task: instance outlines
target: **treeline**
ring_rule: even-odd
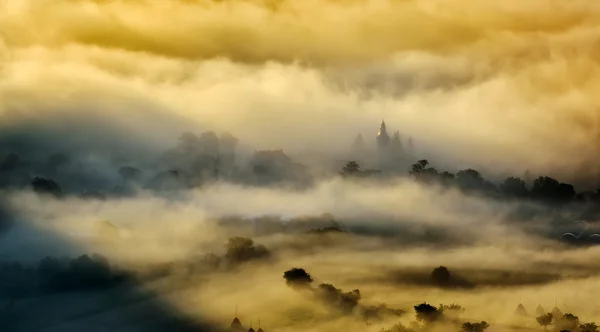
[[[546,313],[541,315],[536,318],[537,323],[547,331],[548,326],[552,326],[552,331],[561,332],[565,331],[570,332],[599,332],[599,327],[593,322],[588,323],[584,323],[580,322],[579,317],[571,313],[562,314],[562,315],[550,313]]]
[[[302,268],[293,268],[284,272],[283,277],[287,285],[293,289],[304,293],[317,303],[319,303],[342,315],[356,315],[367,322],[376,321],[380,321],[388,317],[401,316],[407,313],[403,310],[389,307],[384,303],[377,305],[362,305],[360,302],[361,298],[361,294],[360,290],[356,289],[349,291],[344,291],[329,283],[322,283],[315,287],[312,285],[313,279],[311,275]]]
[[[26,158],[27,152],[12,152],[0,157],[0,188],[23,188],[29,186],[39,193],[50,194],[56,197],[78,195],[82,198],[97,199],[104,199],[108,196],[124,196],[134,194],[136,189],[140,188],[157,191],[165,191],[195,188],[221,180],[248,185],[265,186],[279,185],[294,188],[305,188],[312,184],[313,179],[308,167],[293,160],[281,150],[265,150],[257,151],[250,157],[240,161],[237,154],[238,139],[228,133],[218,135],[210,130],[199,134],[188,132],[182,134],[174,147],[161,154],[150,156],[135,156],[131,155],[117,157],[118,151],[112,156],[105,156],[109,163],[99,165],[81,158],[61,152],[48,154],[44,157],[40,152]]]
[[[309,296],[315,301],[328,307],[342,315],[353,315],[368,322],[377,321],[382,321],[386,318],[405,315],[409,311],[389,307],[383,303],[378,305],[360,305],[361,295],[360,290],[356,289],[349,291],[344,291],[328,283],[321,283],[316,288],[312,285],[314,281],[312,276],[302,268],[293,268],[284,272],[283,277],[288,286]],[[424,302],[413,306],[415,320],[408,326],[398,323],[379,332],[412,332],[438,330],[451,328],[455,331],[459,330],[465,332],[483,332],[491,326],[488,322],[484,321],[475,322],[465,321],[459,316],[467,310],[460,305],[453,303],[449,305],[441,304],[437,307]],[[576,315],[570,313],[562,314],[545,313],[536,318],[538,324],[546,330],[548,326],[552,326],[554,332],[600,332],[598,327],[594,322],[582,323]],[[441,287],[447,287],[452,279],[446,267],[438,267],[431,272],[431,279]]]
[[[530,200],[547,204],[560,206],[575,202],[589,202],[600,203],[600,190],[577,193],[573,185],[561,182],[549,176],[540,176],[534,179],[530,186],[521,177],[508,177],[497,185],[485,179],[480,172],[474,169],[466,169],[453,173],[446,171],[439,171],[430,165],[429,160],[420,160],[411,166],[408,174],[417,181],[422,183],[440,185],[446,187],[456,188],[466,193],[484,195],[489,197],[512,200]],[[372,170],[364,170],[354,161],[349,161],[343,168],[340,173],[343,177],[365,177],[377,173]]]
[[[387,318],[399,317],[408,314],[406,310],[388,307],[385,303],[377,305],[364,305],[360,304],[361,296],[360,290],[344,291],[328,283],[321,283],[316,287],[312,287],[313,280],[312,276],[302,268],[293,268],[284,272],[283,277],[287,285],[298,291],[304,292],[318,303],[322,304],[343,315],[353,315],[367,322],[382,321]],[[381,332],[408,332],[425,331],[436,325],[451,325],[460,326],[464,332],[482,332],[490,326],[487,322],[461,322],[459,317],[465,310],[462,306],[455,304],[446,305],[442,304],[438,307],[433,306],[424,302],[413,307],[416,315],[416,320],[410,328],[398,323],[388,329],[382,329]]]
[[[82,255],[76,258],[57,258],[50,256],[45,257],[36,265],[29,266],[18,262],[8,262],[0,263],[0,293],[11,298],[15,298],[44,292],[77,291],[98,289],[116,286],[131,279],[128,273],[115,267],[104,257],[97,254],[90,255]]]
[[[10,298],[17,298],[42,293],[72,291],[87,291],[108,288],[127,283],[133,283],[152,280],[177,274],[187,276],[211,272],[219,270],[229,271],[251,261],[264,261],[272,257],[272,253],[263,245],[257,244],[250,238],[238,237],[231,237],[225,245],[225,253],[221,256],[211,253],[204,254],[198,258],[181,261],[151,264],[147,264],[143,266],[119,266],[110,263],[106,257],[98,254],[89,255],[85,254],[75,258],[59,258],[48,256],[42,259],[36,264],[28,265],[17,262],[6,262],[0,263],[0,295],[4,295]]]

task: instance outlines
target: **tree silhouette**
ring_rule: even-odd
[[[239,237],[233,237],[228,239],[228,241],[225,246],[226,250],[225,258],[231,263],[237,264],[249,261],[254,259],[267,258],[270,254],[266,247],[262,245],[255,246],[253,240],[249,238]]]
[[[570,313],[567,313],[558,319],[556,319],[555,323],[556,329],[572,331],[578,331],[580,323],[578,317]]]
[[[360,292],[358,289],[348,292],[344,292],[331,284],[320,284],[317,290],[317,293],[320,299],[326,303],[332,306],[339,308],[342,312],[346,313],[350,313],[357,306],[359,301],[361,297]]]
[[[484,180],[481,174],[477,171],[473,169],[465,169],[467,170],[462,170],[457,173],[456,176],[459,185],[464,189],[478,189],[483,185]]]
[[[59,259],[49,256],[47,256],[41,260],[38,266],[38,272],[40,276],[45,278],[54,276],[62,271],[66,267]]]
[[[520,178],[516,177],[509,177],[502,182],[499,187],[500,190],[505,197],[511,198],[522,199],[528,197],[530,193],[529,192],[526,187],[525,181]]]
[[[538,317],[536,317],[536,320],[540,326],[542,326],[545,330],[551,323],[552,325],[553,318],[553,314],[551,313],[547,313],[542,315],[541,315]]]
[[[210,269],[218,269],[222,263],[222,259],[218,256],[213,253],[208,253],[202,258],[202,262],[204,266],[208,267]]]
[[[447,171],[443,171],[443,172],[439,174],[440,179],[444,185],[449,185],[454,183],[456,176],[453,174]]]
[[[361,171],[360,167],[357,162],[354,161],[350,161],[342,168],[341,175],[346,176],[350,176],[359,174]]]
[[[312,277],[304,269],[300,268],[293,268],[284,272],[283,276],[286,281],[287,285],[293,287],[308,287],[313,281]]]
[[[456,316],[461,313],[465,311],[465,308],[460,305],[456,304],[452,304],[448,305],[441,304],[438,308],[438,310],[443,313],[442,314],[446,315],[447,312],[449,315]]]
[[[473,169],[466,169],[458,172],[456,176],[456,182],[461,190],[465,192],[474,192],[478,191],[490,195],[495,195],[498,191],[495,185],[485,180],[479,172]]]
[[[94,254],[90,256],[83,255],[71,260],[61,260],[51,257],[47,257],[41,260],[38,266],[37,270],[40,281],[40,285],[43,290],[50,291],[81,290],[87,290],[113,286],[125,280],[126,275],[114,272],[106,258],[100,255]]]
[[[588,323],[580,325],[580,328],[581,332],[599,332],[599,327],[594,323]]]
[[[398,323],[386,329],[384,328],[381,329],[380,332],[414,332],[415,330],[404,326],[403,324],[399,323]]]
[[[62,190],[56,182],[50,179],[36,177],[31,184],[34,191],[40,194],[48,194],[53,195],[58,197],[62,194]]]
[[[443,315],[436,307],[423,302],[423,303],[413,307],[416,313],[416,319],[422,322],[429,323],[437,321],[441,319]]]
[[[573,186],[569,184],[561,183],[555,179],[547,176],[541,176],[534,180],[531,192],[532,197],[545,203],[558,204],[563,204],[568,203],[574,199],[576,194]]]
[[[210,131],[207,131],[200,134],[199,141],[202,155],[203,154],[217,157],[219,153],[220,144],[220,140],[218,136],[214,132]]]
[[[467,322],[462,324],[462,331],[467,332],[482,332],[491,326],[487,322],[483,321],[480,321],[482,322],[475,323]]]
[[[192,154],[194,155],[198,153],[201,148],[200,146],[201,144],[200,138],[194,133],[190,132],[185,132],[178,138],[179,142],[178,149],[182,152],[186,154]]]
[[[431,277],[432,281],[438,285],[445,286],[449,285],[451,282],[452,277],[451,276],[450,272],[447,268],[443,266],[440,266],[436,268],[431,272]]]
[[[431,167],[427,168],[429,164],[428,160],[423,159],[418,161],[411,166],[411,171],[409,172],[415,179],[420,181],[429,183],[433,182],[439,178],[438,171],[434,168]],[[444,176],[448,177],[449,173]]]
[[[418,160],[417,163],[413,164],[409,173],[414,176],[417,176],[426,169],[426,166],[429,165],[429,161],[424,159],[422,160]]]

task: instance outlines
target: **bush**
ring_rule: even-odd
[[[361,297],[360,292],[358,289],[348,292],[344,292],[331,284],[321,284],[317,290],[317,293],[320,299],[327,304],[339,308],[343,313],[348,313],[352,312],[357,305]]]
[[[483,321],[476,323],[467,322],[462,325],[462,331],[467,332],[482,332],[490,326],[487,322]]]
[[[226,247],[226,252],[225,257],[230,263],[237,264],[247,262],[252,260],[266,258],[270,256],[270,253],[266,247],[262,245],[255,246],[253,240],[249,238],[239,237],[233,237],[228,240]]]
[[[312,277],[304,269],[300,268],[293,268],[283,273],[285,274],[283,276],[286,281],[287,285],[293,287],[308,287],[313,281]]]
[[[61,195],[62,191],[59,185],[54,181],[50,179],[40,178],[41,177],[36,177],[31,184],[34,191],[39,194],[49,194],[57,197]]]
[[[446,267],[442,266],[436,268],[432,271],[431,276],[432,281],[438,285],[446,286],[450,284],[452,278],[450,272]]]
[[[426,323],[430,323],[441,320],[443,316],[442,312],[438,310],[435,306],[430,305],[425,302],[414,307],[415,311],[417,320]]]

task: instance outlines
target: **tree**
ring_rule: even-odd
[[[239,237],[233,237],[228,239],[226,246],[226,252],[225,256],[229,262],[234,263],[241,263],[249,261],[254,259],[265,258],[270,254],[266,247],[262,245],[255,246],[253,240],[249,238]]]
[[[118,282],[123,281],[122,277],[114,274],[107,259],[101,255],[93,254],[91,257],[87,255],[83,255],[75,259],[64,261],[51,257],[47,257],[40,261],[38,268],[38,273],[41,279],[41,286],[48,290],[84,290],[110,286],[114,285]]]
[[[521,199],[529,196],[529,192],[526,187],[525,181],[520,178],[516,177],[509,177],[503,181],[500,185],[500,190],[505,197]]]
[[[44,278],[51,277],[61,272],[65,267],[59,259],[49,256],[47,256],[41,260],[38,266],[38,272],[40,277]]]
[[[482,332],[491,326],[487,322],[483,321],[480,321],[482,322],[475,323],[467,322],[462,324],[462,331],[469,332]]]
[[[285,271],[283,277],[286,281],[287,285],[293,287],[308,287],[313,281],[312,277],[304,269],[300,268],[292,268],[291,270]]]
[[[424,302],[414,307],[416,314],[416,319],[422,322],[429,323],[434,322],[439,320],[443,317],[442,313],[435,307]]]
[[[359,301],[361,297],[360,292],[358,289],[348,292],[344,292],[331,284],[320,284],[317,290],[317,293],[320,299],[326,303],[339,309],[345,313],[350,313],[357,306]]]
[[[208,155],[216,157],[219,155],[220,144],[220,140],[218,136],[214,132],[210,131],[207,131],[200,134],[199,141],[202,154]]]
[[[361,171],[360,166],[354,161],[350,161],[342,168],[341,175],[344,176],[350,176],[359,174]]]
[[[59,185],[53,180],[44,178],[36,177],[31,184],[34,191],[40,194],[48,194],[53,195],[58,197],[63,193]]]
[[[457,183],[462,190],[468,191],[479,190],[483,188],[485,181],[482,176],[479,172],[473,169],[465,169],[467,170],[462,170],[457,173],[456,176]]]
[[[438,175],[438,171],[434,168],[432,167],[428,167],[430,168],[426,168],[420,172],[420,175],[423,180],[430,181],[437,179],[439,174]]]
[[[418,160],[417,163],[413,164],[409,173],[414,176],[418,176],[426,167],[429,163],[428,160],[422,159],[424,160]]]
[[[532,197],[543,202],[553,204],[563,204],[568,203],[575,198],[576,194],[573,186],[569,184],[561,183],[555,179],[547,176],[541,176],[534,180],[531,192]]]
[[[574,331],[578,331],[579,325],[580,325],[579,318],[571,313],[567,313],[555,321],[555,325],[557,329],[563,330]]]
[[[401,309],[389,308],[385,303],[382,303],[378,305],[361,306],[361,314],[367,323],[372,319],[376,320],[381,321],[388,317],[392,316],[397,317],[403,316],[407,312]]]
[[[412,165],[411,170],[409,173],[417,180],[429,183],[435,181],[439,177],[437,169],[431,167],[427,168],[429,164],[428,160],[420,160],[416,163]]]
[[[455,175],[447,171],[445,171],[439,174],[442,184],[446,185],[450,185],[455,179]]]
[[[382,328],[380,331],[381,332],[414,332],[415,330],[404,326],[403,324],[399,323],[396,324],[387,329]]]
[[[548,325],[552,324],[553,318],[553,314],[551,313],[545,313],[547,314],[543,314],[538,317],[536,317],[536,319],[539,325],[546,329]]]
[[[495,185],[490,182],[485,180],[479,172],[473,169],[460,170],[456,175],[456,182],[461,190],[465,192],[481,192],[490,195],[495,195],[499,192]]]
[[[191,132],[184,132],[179,138],[179,142],[178,149],[182,152],[186,154],[191,154],[195,155],[195,154],[199,153],[201,142],[199,137],[195,134]]]
[[[438,285],[444,285],[442,286],[448,285],[451,281],[451,277],[452,279],[450,272],[447,268],[443,266],[440,266],[436,268],[431,272],[431,279]]]
[[[594,323],[588,323],[580,325],[580,328],[581,332],[599,332],[599,327]]]
[[[465,307],[464,309],[461,305],[456,304],[452,304],[448,305],[440,304],[441,305],[437,308],[442,314],[446,315],[446,313],[447,313],[452,316],[457,316],[461,313],[465,311]]]
[[[202,264],[211,269],[217,269],[220,267],[222,260],[221,258],[213,253],[207,253],[202,259]]]

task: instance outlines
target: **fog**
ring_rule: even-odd
[[[590,222],[590,234],[598,231],[598,201],[584,201],[582,192],[599,188],[600,116],[598,47],[600,5],[584,0],[507,1],[425,0],[386,1],[382,0],[166,0],[5,0],[0,2],[0,260],[35,267],[45,256],[74,258],[97,252],[134,281],[122,290],[93,290],[91,295],[128,299],[151,294],[154,299],[94,316],[103,300],[83,300],[85,291],[78,287],[73,294],[53,284],[58,294],[17,296],[12,313],[0,313],[0,319],[16,331],[37,330],[143,329],[135,317],[156,317],[145,328],[178,330],[179,319],[201,321],[203,330],[225,329],[237,313],[244,326],[274,331],[378,331],[401,321],[407,327],[416,319],[413,307],[425,301],[432,305],[457,303],[466,308],[461,321],[488,321],[491,332],[538,328],[536,306],[577,314],[581,322],[600,321],[600,313],[593,306],[600,266],[595,260],[600,247],[570,245],[558,240],[563,232],[579,232],[572,221],[583,218]],[[421,181],[410,165],[425,158],[436,172],[475,169],[496,187],[497,195],[472,194],[470,186]],[[341,314],[315,296],[321,283],[332,284],[345,292],[360,289],[360,303],[352,313]],[[376,162],[376,135],[383,119],[390,135],[397,131],[404,152],[400,161],[386,168]],[[225,243],[234,236],[250,238],[269,253],[239,265],[228,258]],[[576,189],[565,202],[549,204],[538,197],[555,198],[560,195],[532,189],[538,176],[549,176]],[[292,268],[302,268],[312,275],[314,290],[297,291],[281,275]],[[511,199],[500,183],[509,176],[522,177],[533,199]],[[382,170],[381,176],[357,180],[338,175],[345,163],[356,159],[363,170]],[[407,313],[366,322],[360,310],[383,303]],[[442,265],[451,271],[456,287],[441,287],[430,281],[431,270]],[[205,265],[209,252],[223,259],[229,266],[186,273],[187,264]],[[266,163],[284,163],[279,173],[259,165],[260,152],[267,150]],[[352,144],[360,133],[366,150],[358,154]],[[152,271],[170,262],[176,265],[156,278]],[[516,317],[513,311],[521,302],[531,317]],[[44,317],[37,326],[23,318],[29,315]],[[455,329],[451,323],[420,329]],[[16,297],[2,290],[0,300]],[[64,316],[47,310],[64,307]],[[57,181],[37,183],[36,177]]]
[[[424,301],[435,305],[457,303],[468,309],[461,317],[473,321],[486,320],[498,331],[512,331],[511,325],[533,328],[537,325],[533,317],[518,317],[513,312],[521,302],[531,314],[539,304],[548,310],[557,305],[564,312],[575,312],[582,321],[593,321],[600,314],[593,304],[600,266],[594,262],[600,247],[568,247],[547,235],[553,224],[547,219],[528,221],[512,219],[509,212],[522,203],[508,204],[424,186],[405,179],[383,187],[377,183],[359,183],[331,180],[306,191],[292,192],[286,190],[245,187],[224,183],[164,197],[143,190],[133,197],[100,201],[75,198],[57,199],[41,196],[29,191],[12,192],[9,200],[13,213],[22,217],[19,223],[3,234],[1,245],[2,261],[34,262],[47,255],[76,257],[82,253],[101,253],[113,264],[135,270],[149,264],[196,260],[210,252],[222,256],[227,237],[246,236],[267,247],[273,256],[268,262],[252,261],[233,270],[188,273],[184,268],[174,269],[162,279],[145,281],[138,287],[157,293],[161,300],[189,317],[204,318],[224,329],[236,314],[246,327],[252,323],[255,329],[259,318],[264,329],[290,331],[378,330],[400,321],[407,326],[413,321],[412,307]],[[292,267],[303,267],[320,283],[330,283],[343,290],[360,289],[362,306],[385,304],[408,312],[399,318],[388,317],[368,325],[356,314],[343,315],[308,295],[287,286],[281,274]],[[429,280],[430,271],[440,265],[447,266],[456,277],[470,284],[456,288],[441,288]],[[330,225],[330,219],[322,213],[331,213],[348,233],[316,235],[306,234],[301,230]],[[266,216],[283,223],[296,222],[300,230],[263,229],[254,221]],[[118,230],[112,239],[97,238],[97,221],[109,220]],[[218,221],[235,214],[247,218],[228,225]],[[75,329],[95,323],[80,319]],[[27,311],[28,303],[23,301],[17,308]],[[54,330],[70,330],[64,323]],[[62,304],[76,303],[74,298]]]
[[[106,121],[116,122],[131,134],[162,133],[184,119],[201,127],[232,131],[245,141],[266,148],[305,149],[317,147],[329,151],[345,147],[358,131],[371,138],[382,118],[404,135],[415,137],[422,150],[462,165],[481,165],[495,171],[523,172],[527,169],[564,176],[568,181],[598,177],[595,162],[598,121],[596,111],[596,46],[598,6],[587,1],[529,1],[526,5],[512,1],[495,4],[483,1],[329,1],[316,3],[311,1],[171,1],[164,3],[141,1],[3,1],[0,22],[3,32],[2,115],[15,126],[27,121],[23,116],[51,118],[99,112]]]

